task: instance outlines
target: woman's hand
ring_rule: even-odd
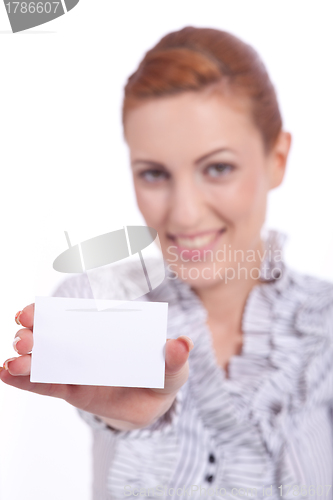
[[[166,346],[165,389],[133,388],[98,386],[93,386],[34,383],[30,383],[31,354],[33,343],[34,303],[23,309],[19,316],[19,323],[25,327],[16,333],[13,345],[20,357],[7,359],[0,371],[0,379],[7,384],[25,390],[39,394],[61,398],[76,407],[94,414],[100,417],[114,427],[125,430],[144,427],[151,424],[166,412],[171,406],[179,389],[186,381],[188,377],[188,359],[189,353],[193,346],[192,340],[185,336],[174,339],[168,339]]]

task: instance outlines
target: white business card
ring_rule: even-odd
[[[104,300],[103,310],[98,310],[94,299],[51,297],[36,297],[33,334],[34,339],[30,382],[89,385],[158,388],[164,388],[165,364],[165,347],[167,335],[167,324],[168,304],[161,302],[151,302]]]

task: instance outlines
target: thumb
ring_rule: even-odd
[[[187,360],[190,352],[194,346],[192,341],[189,337],[185,336],[181,336],[176,339],[167,339],[166,348],[166,363],[165,372],[166,376],[176,374],[183,367]]]
[[[181,336],[176,339],[168,339],[166,344],[165,369],[165,382],[164,389],[156,389],[153,391],[165,395],[176,394],[181,387],[186,381],[188,377],[188,361],[189,354],[193,347],[193,342],[188,336]]]

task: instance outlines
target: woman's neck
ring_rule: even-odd
[[[202,302],[208,314],[209,321],[216,323],[222,323],[233,330],[241,331],[242,319],[244,308],[249,294],[253,287],[260,283],[258,278],[251,278],[251,270],[256,268],[255,276],[258,275],[257,269],[261,268],[261,262],[258,258],[255,262],[242,262],[242,266],[247,268],[246,276],[236,277],[230,280],[226,283],[222,280],[217,282],[210,286],[194,290]],[[264,249],[262,241],[260,245],[260,250]]]

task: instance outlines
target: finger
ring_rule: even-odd
[[[16,352],[21,355],[27,354],[31,352],[33,347],[33,334],[31,330],[27,329],[20,329],[16,334],[13,343],[13,347]]]
[[[35,305],[34,303],[27,306],[21,311],[20,311],[15,315],[15,319],[16,323],[27,328],[32,329],[33,327],[34,313]]]
[[[67,397],[68,389],[68,385],[40,383],[34,383],[30,382],[30,375],[22,376],[17,376],[11,375],[9,371],[5,369],[0,367],[0,380],[8,385],[24,390],[38,394],[61,398],[64,399]]]
[[[31,356],[29,353],[28,355],[20,356],[21,357],[10,358],[5,361],[3,365],[4,370],[8,371],[12,376],[25,376],[30,374],[31,364]]]

